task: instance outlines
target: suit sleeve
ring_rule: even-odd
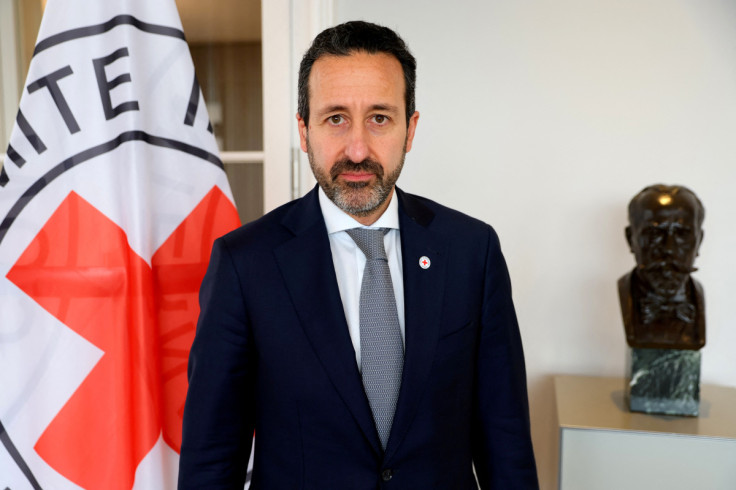
[[[254,429],[254,350],[240,278],[225,240],[221,238],[215,241],[208,269],[200,290],[200,314],[195,337],[190,353],[188,369],[189,385],[183,417],[183,434],[178,485],[178,489],[243,489]]]
[[[511,286],[507,267],[500,249],[498,238],[493,229],[488,227],[488,243],[481,326],[476,372],[475,400],[473,428],[473,458],[477,476],[482,490],[515,489],[538,489],[537,473],[531,440],[525,366],[521,338],[511,295]]]

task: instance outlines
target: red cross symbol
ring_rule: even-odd
[[[214,239],[237,226],[239,221],[235,208],[218,187],[214,187],[152,256],[150,266],[129,247],[125,231],[74,192],[65,199],[6,276],[56,318],[105,353],[42,434],[35,446],[36,451],[54,469],[81,487],[90,489],[131,490],[137,468],[162,434],[165,443],[178,452],[181,444],[181,422],[187,386],[186,372],[187,360],[199,310],[197,297]]]
[[[421,256],[419,260],[419,264],[422,269],[427,269],[430,267],[431,263],[428,257],[424,256]]]

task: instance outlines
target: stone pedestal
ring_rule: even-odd
[[[676,415],[697,416],[699,412],[700,390],[699,382],[700,378],[701,352],[692,350],[662,349],[628,348],[628,367],[626,392],[630,410],[636,412]]]

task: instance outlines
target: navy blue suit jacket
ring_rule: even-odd
[[[433,202],[398,190],[405,299],[405,362],[398,404],[386,450],[382,450],[358,369],[340,297],[327,234],[315,189],[303,198],[287,204],[216,241],[200,294],[201,312],[189,362],[189,389],[186,402],[178,488],[242,489],[255,429],[255,456],[251,488],[271,490],[324,489],[477,489],[473,464],[482,489],[534,489],[538,485],[530,437],[527,392],[522,346],[512,301],[508,274],[495,232],[488,225]],[[428,270],[418,266],[422,255],[432,260]]]

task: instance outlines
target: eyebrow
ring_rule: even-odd
[[[396,106],[388,104],[374,104],[369,107],[369,111],[380,111],[392,113],[396,113],[399,112],[399,108]],[[342,105],[334,105],[328,106],[318,112],[319,115],[335,112],[347,112],[348,110],[347,106]]]
[[[370,107],[370,109],[375,111],[394,112],[394,113],[399,112],[399,108],[397,106],[380,104],[376,104]]]

